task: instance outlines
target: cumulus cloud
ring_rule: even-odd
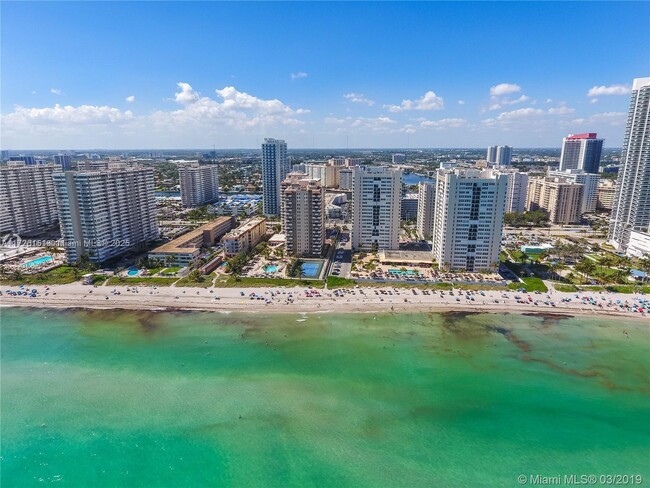
[[[592,98],[590,101],[591,104],[594,104],[598,102],[600,100],[597,98]]]
[[[178,82],[177,85],[181,90],[175,94],[175,101],[182,104],[187,104],[195,102],[200,99],[200,95],[196,92],[195,92],[189,83],[182,82]]]
[[[375,102],[372,100],[367,98],[364,94],[356,93],[350,93],[343,95],[344,98],[354,103],[363,104],[370,106],[374,105]]]
[[[575,109],[564,106],[560,106],[555,108],[550,108],[548,111],[549,114],[554,115],[564,115],[571,114],[575,112]]]
[[[301,71],[297,72],[295,72],[290,74],[291,79],[293,80],[302,78],[306,78],[308,75],[308,73]]]
[[[631,89],[630,85],[625,85],[617,84],[619,85],[601,86],[595,86],[588,90],[587,96],[591,97],[609,95],[626,95],[631,93]]]
[[[460,105],[465,105],[465,101],[463,100],[458,100],[457,104],[458,103]]]
[[[3,122],[9,125],[14,124],[18,126],[33,125],[67,124],[76,125],[114,123],[126,122],[133,119],[133,115],[131,111],[122,111],[117,108],[106,106],[82,105],[77,107],[71,106],[62,106],[57,103],[54,107],[36,108],[28,108],[17,105],[12,113],[3,116]]]
[[[129,103],[133,103],[135,101],[135,97],[136,96],[132,95],[127,97],[126,96],[125,101]]]
[[[49,92],[55,95],[60,96],[62,94],[62,90],[58,88],[51,88]]]
[[[420,98],[414,101],[409,99],[403,99],[400,105],[384,105],[385,108],[394,113],[411,110],[430,111],[442,109],[444,106],[444,102],[443,98],[438,96],[432,91],[428,91]]]
[[[447,118],[439,120],[425,120],[421,121],[420,126],[424,128],[428,128],[429,127],[441,129],[446,128],[458,128],[467,126],[468,122],[466,119],[460,118]]]
[[[519,85],[510,83],[501,83],[490,88],[490,95],[494,97],[516,93],[521,92],[522,88]]]

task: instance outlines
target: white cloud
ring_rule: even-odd
[[[511,105],[525,102],[531,99],[529,97],[525,95],[521,95],[521,96],[515,99],[504,99],[500,102],[506,105]]]
[[[564,106],[560,106],[555,108],[550,108],[548,111],[549,114],[554,115],[564,115],[571,114],[575,112],[575,109]]]
[[[364,94],[356,93],[349,93],[342,96],[354,103],[364,104],[370,106],[374,105],[374,101],[367,98]]]
[[[458,100],[457,104],[458,103],[460,105],[465,105],[465,101],[463,100]]]
[[[546,104],[552,103],[554,101],[550,98],[547,98],[545,101]]]
[[[127,97],[126,96],[125,101],[129,103],[133,103],[135,101],[135,97],[136,96],[132,95]]]
[[[490,88],[490,95],[494,97],[499,96],[520,92],[522,88],[518,84],[505,83],[501,83]]]
[[[523,108],[507,112],[501,113],[497,118],[497,120],[508,120],[524,118],[541,115],[545,113],[545,111],[541,109],[532,108]]]
[[[591,97],[609,95],[626,95],[631,93],[631,87],[628,85],[622,85],[618,85],[604,86],[595,86],[588,90],[587,96]]]
[[[600,100],[597,98],[592,98],[590,101],[591,104],[594,104],[598,102]]]
[[[398,122],[384,115],[379,117],[347,117],[343,118],[333,117],[326,117],[324,120],[325,124],[337,126],[334,133],[354,132],[379,133],[385,133],[397,130],[393,128]]]
[[[466,119],[460,118],[447,118],[443,119],[434,121],[428,120],[421,121],[420,126],[424,128],[431,127],[440,129],[445,128],[458,128],[467,126],[468,122]]]
[[[37,94],[36,90],[32,90],[31,94],[32,92],[32,96],[33,95]]]
[[[117,108],[105,106],[82,105],[77,107],[71,106],[62,106],[57,103],[54,107],[38,108],[27,108],[17,105],[12,113],[3,116],[3,123],[10,125],[15,124],[15,126],[64,124],[77,125],[127,122],[133,119],[133,115],[131,111],[122,111]]]
[[[624,125],[626,121],[626,114],[623,112],[605,112],[603,113],[598,113],[591,115],[588,119],[590,123],[601,123],[608,124],[613,126],[617,126]]]
[[[175,94],[175,101],[182,104],[187,104],[195,102],[200,98],[199,94],[194,91],[190,84],[183,82],[178,82],[177,85],[181,90],[181,91]]]
[[[57,88],[51,88],[49,92],[55,95],[60,96],[62,94],[62,90]]]
[[[295,72],[290,74],[291,79],[293,80],[302,78],[306,78],[308,75],[308,73],[300,71],[299,72]]]
[[[394,113],[411,110],[438,110],[444,108],[444,102],[443,98],[438,96],[432,91],[428,91],[420,98],[414,101],[407,99],[402,100],[401,105],[384,105],[385,108]]]

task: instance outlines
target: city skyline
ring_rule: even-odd
[[[383,148],[484,147],[494,144],[521,147],[558,147],[568,133],[597,132],[607,147],[621,147],[632,79],[647,76],[650,42],[644,34],[650,7],[646,2],[603,3],[579,2],[545,3],[473,3],[339,3],[337,11],[322,3],[164,3],[114,3],[2,2],[2,123],[3,149],[117,149],[218,147],[223,149],[258,148],[265,137],[284,139],[292,148]],[[625,36],[593,35],[606,19],[609,25],[627,25]],[[53,24],[66,35],[51,36]],[[576,56],[583,61],[576,70]]]

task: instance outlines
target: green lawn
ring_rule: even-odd
[[[328,276],[327,281],[327,288],[345,288],[354,287],[357,283],[357,281],[345,278],[334,276]]]
[[[322,281],[314,280],[303,280],[284,278],[256,278],[240,277],[237,279],[231,276],[218,278],[215,283],[214,287],[224,287],[228,288],[233,287],[274,287],[278,286],[287,287],[291,287],[295,286],[306,287],[311,286],[317,288],[323,288],[324,284]]]
[[[215,275],[211,274],[210,275],[202,276],[203,279],[200,281],[193,280],[188,276],[181,279],[177,282],[175,286],[180,287],[197,287],[208,288],[212,286],[212,281]]]
[[[5,277],[0,280],[1,284],[12,285],[31,284],[35,285],[54,284],[67,284],[72,283],[81,279],[81,277],[85,272],[69,266],[64,265],[47,272],[32,274],[24,274],[21,279],[17,280],[13,279],[12,273],[8,273],[6,277]]]
[[[509,289],[514,289],[525,288],[527,292],[535,292],[533,291],[547,292],[548,289],[544,283],[540,278],[533,277],[521,278],[525,282],[523,283],[518,282],[514,283],[510,283],[508,286]]]
[[[558,284],[554,283],[553,286],[557,291],[564,292],[573,292],[577,291],[577,287],[573,285],[569,284]]]
[[[169,286],[175,282],[177,278],[149,277],[110,277],[105,285],[124,285],[131,286],[135,285],[146,286]]]

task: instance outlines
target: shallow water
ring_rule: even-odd
[[[641,321],[488,314],[408,314],[392,315],[163,313],[122,311],[66,311],[14,308],[1,310],[1,486],[233,486],[440,487],[517,486],[517,475],[610,474],[642,474],[646,483],[650,480],[650,339],[647,324]]]

